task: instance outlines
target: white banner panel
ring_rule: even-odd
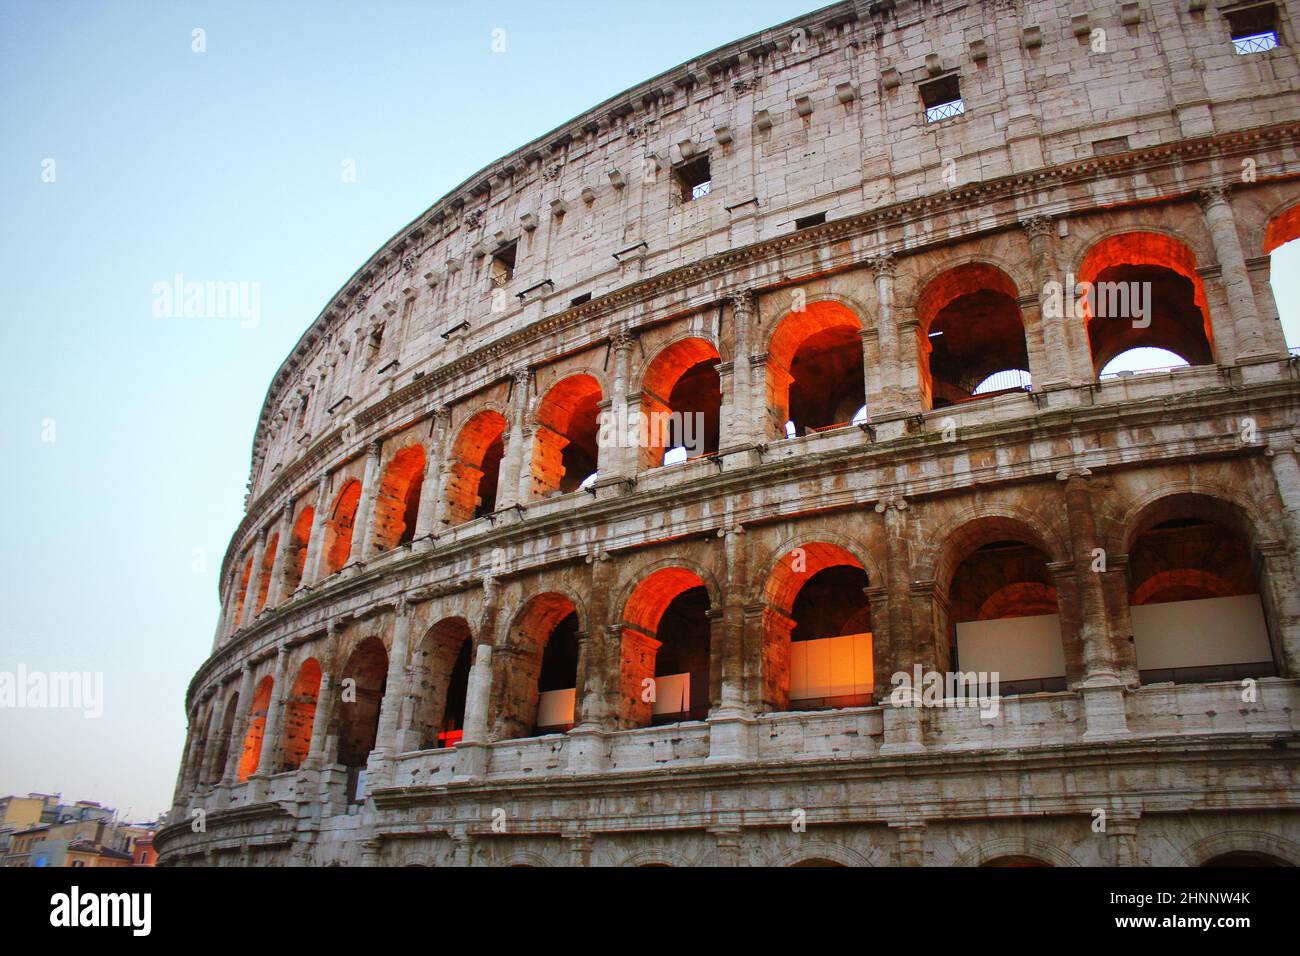
[[[574,719],[576,693],[575,689],[558,690],[539,693],[537,727],[558,727],[572,724]]]
[[[1131,612],[1138,668],[1144,670],[1261,662],[1273,660],[1262,607],[1258,594],[1133,606]]]
[[[690,673],[654,677],[656,698],[652,706],[653,715],[666,714],[679,714],[690,710]]]
[[[790,700],[804,700],[870,694],[873,688],[872,657],[872,636],[869,632],[808,641],[792,642],[790,662]]]
[[[1062,677],[1066,673],[1060,629],[1059,615],[1054,614],[957,623],[958,664],[961,672],[977,671],[997,674],[1001,682]]]

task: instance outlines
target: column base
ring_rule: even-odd
[[[602,772],[608,768],[608,745],[607,734],[596,725],[585,725],[571,729],[568,734],[568,770],[574,774],[585,774]]]
[[[488,751],[486,745],[474,742],[467,742],[463,740],[455,745],[455,761],[452,779],[452,783],[462,783],[471,782],[482,779],[486,774],[488,763]]]
[[[886,705],[882,710],[884,733],[884,739],[879,752],[883,755],[896,755],[925,752],[925,747],[920,708],[915,706],[901,707]]]
[[[756,755],[755,729],[757,724],[753,717],[745,714],[737,708],[721,708],[705,719],[710,729],[709,754],[707,760],[711,762],[735,762],[752,761]]]
[[[1118,677],[1112,674],[1099,674],[1090,677],[1076,688],[1083,700],[1086,729],[1082,737],[1086,741],[1100,741],[1126,737],[1130,735],[1126,720],[1125,687]]]

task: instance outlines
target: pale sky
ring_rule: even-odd
[[[147,818],[168,807],[184,742],[184,689],[210,649],[218,612],[217,578],[224,549],[242,514],[253,429],[270,379],[301,333],[344,281],[393,233],[474,171],[615,93],[721,44],[816,8],[806,0],[494,3],[40,3],[11,1],[0,7],[0,210],[0,257],[6,276],[2,495],[9,515],[0,556],[0,670],[102,672],[103,714],[94,720],[69,710],[0,708],[0,794],[42,791],[113,805],[132,818]],[[188,280],[260,283],[262,320],[252,329],[230,320],[155,317],[152,288],[180,273]],[[1289,315],[1290,343],[1300,343],[1300,255],[1288,248],[1288,266],[1275,262],[1275,287]],[[205,30],[206,53],[192,52],[194,28]],[[505,53],[491,50],[495,29],[505,29]],[[345,159],[356,164],[356,183],[341,180]]]

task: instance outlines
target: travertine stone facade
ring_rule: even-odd
[[[628,91],[485,168],[412,222],[361,267],[310,326],[271,384],[255,436],[247,511],[222,564],[222,609],[212,653],[188,689],[189,733],[170,825],[157,838],[163,864],[375,865],[1199,864],[1227,857],[1300,864],[1300,792],[1293,743],[1300,719],[1300,371],[1286,348],[1269,282],[1269,251],[1300,233],[1300,5],[1177,0],[1103,3],[843,2],[711,52]],[[897,706],[891,675],[963,670],[965,624],[1056,621],[1039,671],[1009,653],[999,709]],[[1154,667],[1151,617],[1191,603],[1244,601],[1260,615],[1255,656],[1172,642]],[[870,685],[811,699],[803,687],[807,640],[870,633]],[[680,435],[610,442],[599,425],[655,412],[699,415],[705,437],[684,462],[670,457]],[[1147,316],[1071,309],[1074,280],[1147,288]],[[1110,358],[1143,345],[1172,349],[1189,364],[1149,375],[1102,374]],[[1277,48],[1237,54],[1232,35],[1261,22],[1275,30]],[[645,696],[671,675],[690,676],[676,712]]]

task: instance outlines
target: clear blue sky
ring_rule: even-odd
[[[218,612],[216,580],[224,548],[241,515],[252,433],[269,379],[308,323],[347,277],[382,243],[443,193],[495,158],[635,83],[726,42],[820,6],[807,0],[661,3],[498,2],[490,5],[440,3],[6,3],[0,10],[0,192],[3,214],[0,255],[5,271],[2,487],[7,514],[0,558],[0,669],[102,670],[105,681],[104,717],[94,721],[66,711],[0,709],[0,794],[41,790],[108,803],[143,819],[169,804],[184,736],[184,687],[209,650]],[[256,329],[228,320],[154,317],[152,287],[178,273],[196,280],[260,282],[262,317]],[[207,53],[191,52],[193,28],[205,29]],[[343,160],[356,160],[357,183],[341,182]],[[506,52],[490,49],[496,28],[505,29]],[[41,182],[42,163],[54,159],[55,182]],[[41,441],[52,418],[55,441]]]

